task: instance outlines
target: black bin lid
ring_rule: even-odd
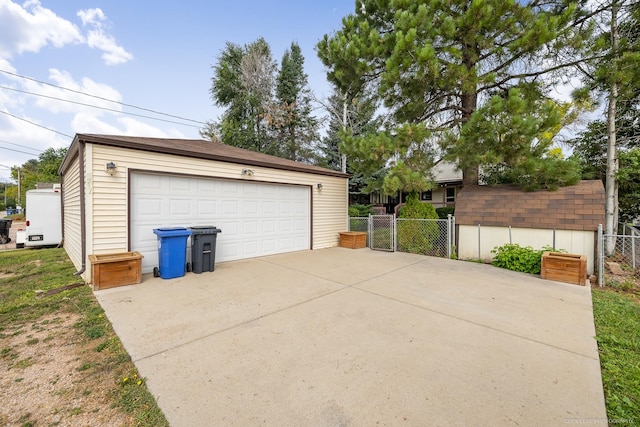
[[[214,234],[221,233],[221,230],[217,228],[214,226],[193,226],[188,228],[194,233],[192,234]]]

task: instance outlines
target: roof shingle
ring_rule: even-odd
[[[605,219],[605,193],[603,183],[598,180],[586,180],[573,186],[563,187],[554,192],[545,190],[530,192],[526,192],[514,185],[482,186],[466,186],[459,193],[456,201],[455,214],[456,224],[465,225],[506,226],[515,226],[523,228],[561,229],[568,230],[597,230],[599,224],[603,224]]]

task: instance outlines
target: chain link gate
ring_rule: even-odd
[[[450,258],[455,255],[455,219],[451,215],[446,219],[413,219],[397,218],[393,215],[371,215],[367,217],[349,217],[349,231],[367,231],[368,247],[374,250],[406,252],[431,256]]]
[[[369,215],[369,247],[374,250],[389,251],[393,252],[395,249],[395,244],[394,240],[395,234],[395,217],[392,215]]]

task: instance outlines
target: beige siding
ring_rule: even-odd
[[[458,258],[463,259],[481,259],[487,261],[493,259],[492,249],[511,242],[524,247],[530,246],[536,249],[541,249],[546,246],[553,246],[554,240],[554,231],[550,229],[511,228],[511,237],[508,227],[482,226],[480,230],[480,247],[478,243],[478,226],[460,225],[458,229]],[[560,230],[555,230],[555,248],[564,250],[569,253],[587,256],[587,270],[590,275],[594,271],[595,245],[594,231]]]
[[[339,232],[347,230],[347,178],[335,177],[243,165],[239,163],[229,163],[164,154],[118,148],[101,145],[92,145],[91,183],[88,187],[93,207],[90,230],[93,235],[93,245],[87,248],[88,254],[98,254],[124,251],[128,251],[128,217],[127,180],[129,169],[191,175],[207,177],[289,184],[306,185],[312,187],[312,248],[316,249],[337,246]],[[111,161],[117,164],[117,173],[110,177],[105,171],[105,164]],[[246,167],[255,171],[252,176],[241,175],[241,170]],[[322,183],[322,190],[317,188],[318,183]]]
[[[79,270],[82,265],[82,245],[81,230],[80,187],[79,164],[79,159],[77,156],[72,162],[66,173],[62,176],[63,192],[64,218],[64,247],[75,267]]]

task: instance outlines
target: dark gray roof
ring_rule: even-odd
[[[284,170],[347,178],[347,174],[329,169],[285,159],[265,154],[210,141],[202,140],[143,137],[116,135],[76,134],[68,152],[60,168],[61,173],[65,171],[74,157],[79,143],[89,143],[168,154],[233,163],[239,163],[244,165],[266,167]]]

